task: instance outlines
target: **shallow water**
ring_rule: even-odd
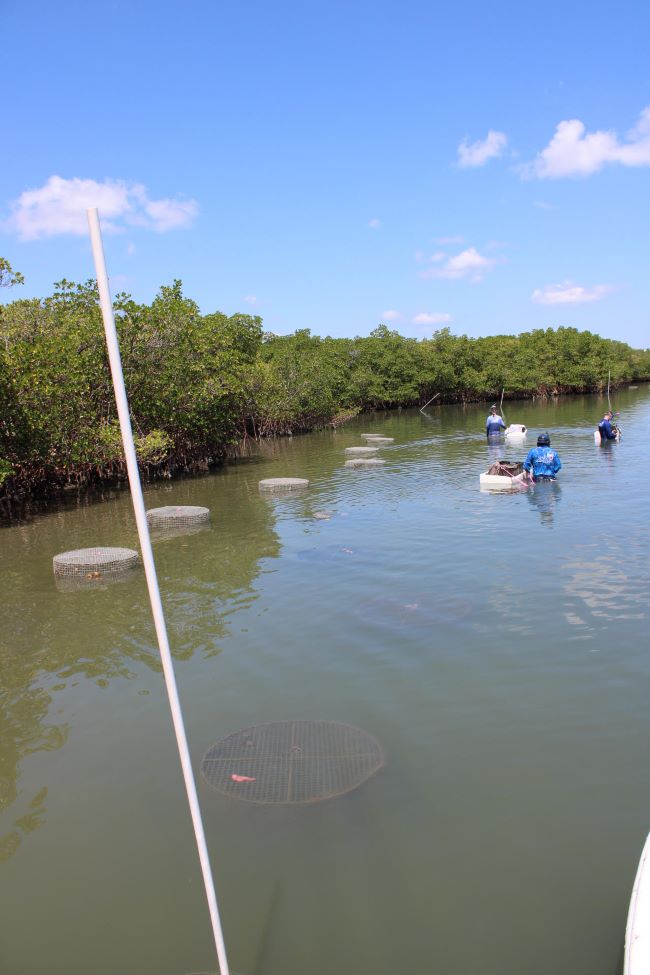
[[[506,418],[537,431],[548,428],[564,464],[558,483],[516,493],[482,493],[477,478],[494,458],[522,458],[523,448],[488,447],[482,434],[486,407],[441,407],[360,418],[342,429],[265,444],[255,456],[211,476],[147,488],[146,505],[196,504],[212,509],[211,529],[156,538],[154,548],[232,968],[242,975],[425,972],[465,975],[615,975],[620,964],[627,907],[638,858],[650,824],[650,660],[648,656],[650,488],[644,461],[650,417],[650,388],[618,392],[623,442],[598,449],[591,434],[605,404],[596,397],[507,405]],[[93,545],[138,545],[128,496],[110,502],[64,509],[0,531],[2,736],[0,740],[0,971],[4,974],[176,975],[217,969],[142,572],[118,584],[64,592],[55,585],[51,562],[55,553]],[[257,807],[220,796],[200,781],[200,759],[215,739],[251,725],[290,718],[333,720],[360,726],[382,742],[386,766],[357,792],[309,806]],[[344,447],[362,444],[361,431],[395,437],[379,451],[384,467],[346,469]],[[309,477],[310,488],[287,497],[259,496],[258,480],[278,476]]]

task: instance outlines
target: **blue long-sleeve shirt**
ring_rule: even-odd
[[[558,455],[552,448],[545,446],[537,446],[530,450],[523,464],[524,469],[528,472],[532,471],[534,478],[545,477],[554,479],[557,472],[561,469],[562,465]]]
[[[491,414],[487,416],[486,425],[486,434],[489,436],[494,435],[498,435],[502,429],[506,430],[506,426],[501,416],[497,414]]]
[[[607,419],[603,419],[598,425],[598,429],[602,440],[616,440],[616,432],[612,428],[611,421]]]

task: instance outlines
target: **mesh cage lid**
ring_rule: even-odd
[[[220,739],[208,749],[203,758],[201,768],[204,780],[218,792],[244,801],[262,804],[293,804],[315,802],[341,795],[358,787],[384,765],[384,758],[380,744],[373,736],[351,725],[328,721],[293,720],[276,722],[250,727]]]
[[[275,478],[268,478],[260,480],[258,486],[260,491],[265,492],[288,492],[293,490],[297,490],[309,487],[309,480],[304,478],[288,477],[277,477]]]
[[[107,573],[119,572],[137,565],[139,561],[138,553],[131,549],[115,547],[96,547],[92,548],[80,549],[58,554],[53,557],[53,567],[56,575],[82,575],[89,572],[97,571]]]
[[[207,507],[187,505],[175,506],[170,505],[147,510],[147,519],[152,526],[162,525],[162,526],[191,524],[208,522],[210,518],[210,511]]]

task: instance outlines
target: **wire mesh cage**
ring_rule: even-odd
[[[458,625],[472,614],[472,604],[470,600],[455,596],[440,596],[434,591],[393,591],[382,594],[360,604],[355,613],[366,622],[376,626],[397,630],[422,630],[433,632],[442,625]]]
[[[271,478],[260,480],[258,485],[261,492],[272,493],[277,493],[288,492],[309,487],[309,480],[304,478],[282,477],[278,478]]]
[[[135,582],[141,576],[139,564],[134,567],[127,568],[117,572],[111,572],[105,573],[99,570],[92,570],[82,575],[54,575],[54,581],[56,590],[62,593],[97,591],[103,591],[114,586],[121,586]]]
[[[183,525],[175,524],[168,525],[164,524],[150,526],[151,542],[158,542],[181,538],[202,533],[210,529],[210,520],[200,523]]]
[[[165,528],[190,526],[207,524],[210,519],[210,510],[206,507],[184,505],[186,506],[164,506],[147,510],[147,521],[152,528],[157,527]]]
[[[362,436],[368,443],[368,445],[379,444],[393,443],[395,438],[376,434],[362,434]]]
[[[376,467],[385,465],[385,460],[372,457],[357,457],[346,460],[343,465],[348,468],[361,468]]]
[[[203,757],[201,769],[204,780],[219,793],[244,801],[260,804],[296,804],[316,802],[342,795],[357,788],[383,766],[384,758],[381,746],[373,736],[351,725],[328,721],[290,720],[253,726],[222,738],[209,748]]]
[[[378,452],[378,447],[367,446],[354,446],[345,448],[345,455],[372,456]]]
[[[137,566],[139,562],[139,556],[137,552],[131,549],[116,547],[95,547],[76,550],[58,554],[53,557],[53,567],[55,576],[64,577],[98,578],[102,576],[118,575]]]

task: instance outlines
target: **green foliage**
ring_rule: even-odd
[[[15,272],[8,260],[0,256],[0,287],[11,287],[20,284],[24,284],[24,276],[19,272]]]
[[[0,486],[11,476],[14,474],[14,470],[12,466],[8,461],[1,457],[0,458]]]
[[[151,305],[138,304],[127,294],[116,295],[114,308],[139,462],[145,471],[185,469],[224,457],[231,446],[246,438],[311,429],[337,422],[362,410],[419,405],[438,393],[440,402],[496,398],[504,387],[510,397],[603,390],[611,369],[611,385],[650,378],[650,353],[571,328],[537,330],[519,335],[473,339],[441,329],[425,340],[408,339],[382,324],[366,338],[343,339],[319,338],[305,328],[285,337],[263,332],[260,317],[216,312],[202,316],[197,304],[183,294],[180,280],[160,289]],[[15,301],[0,308],[0,481],[35,490],[72,479],[79,483],[126,474],[95,282],[76,284],[63,279],[48,298]],[[0,258],[0,282],[19,283],[8,262]]]

